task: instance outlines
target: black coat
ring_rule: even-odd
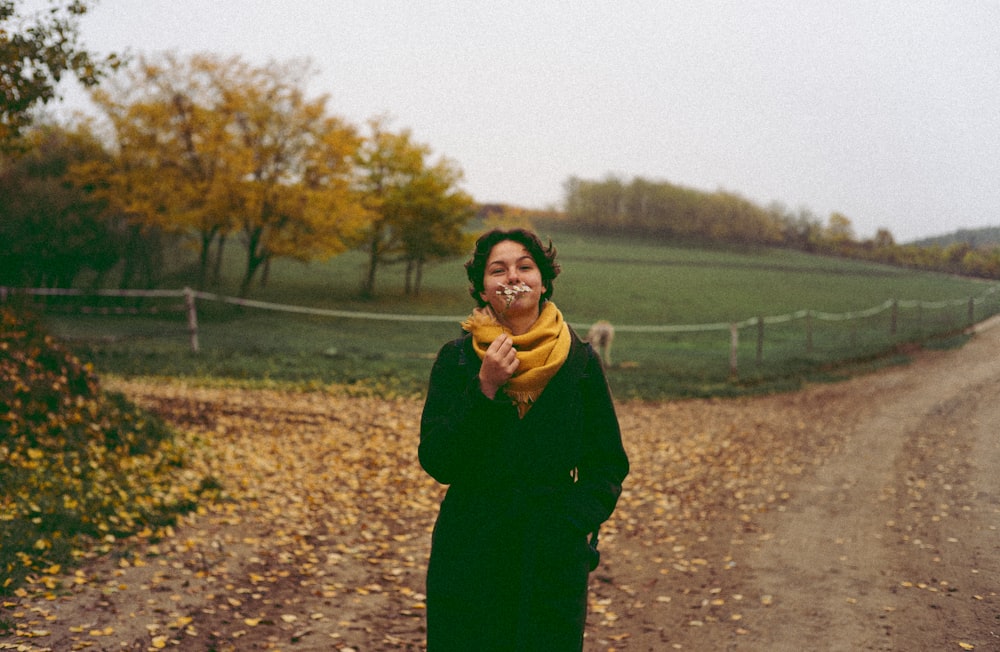
[[[522,420],[515,407],[500,391],[492,401],[480,392],[477,375],[481,364],[468,335],[443,346],[434,365],[422,417],[419,456],[423,468],[439,482],[450,485],[435,524],[427,580],[428,652],[505,650],[558,652],[582,649],[590,555],[586,537],[612,514],[629,468],[611,396],[598,355],[574,335],[567,359]]]

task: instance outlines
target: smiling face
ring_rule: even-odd
[[[494,313],[505,320],[530,318],[532,323],[538,315],[541,298],[546,289],[543,283],[541,271],[525,246],[512,240],[503,240],[494,245],[489,254],[483,280],[483,291],[479,294],[483,301],[492,306]],[[521,286],[528,287],[527,291],[511,290]]]

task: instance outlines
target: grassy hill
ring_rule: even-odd
[[[579,331],[597,319],[609,319],[618,329],[609,376],[618,396],[647,398],[737,393],[795,387],[804,379],[826,377],[860,362],[866,364],[888,357],[902,344],[960,331],[968,322],[968,298],[988,297],[972,306],[975,320],[1000,310],[990,285],[981,281],[775,249],[744,250],[682,247],[635,238],[584,236],[568,230],[540,230],[557,245],[564,273],[557,279],[554,300]],[[54,332],[75,341],[80,351],[103,372],[219,378],[244,382],[345,383],[380,392],[421,393],[435,353],[443,342],[461,334],[457,323],[472,307],[461,259],[429,267],[420,296],[405,296],[400,268],[381,270],[377,298],[366,302],[357,296],[366,260],[357,252],[308,265],[280,260],[273,265],[267,287],[254,289],[253,300],[340,310],[455,318],[429,323],[323,317],[237,307],[205,301],[199,303],[200,354],[189,352],[183,312],[163,312],[178,303],[168,300],[158,314],[147,314],[153,302],[143,301],[139,315],[125,316],[50,312],[47,318]],[[758,317],[781,317],[808,310],[839,315],[868,309],[893,299],[901,301],[900,308],[853,319],[768,319],[762,334],[756,325],[741,326],[738,377],[730,374],[730,324]],[[236,294],[240,259],[232,252],[219,294]],[[174,288],[191,282],[178,276]]]

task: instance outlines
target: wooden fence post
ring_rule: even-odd
[[[805,316],[806,324],[806,349],[808,354],[813,353],[813,320],[811,311],[807,311]]]
[[[738,356],[739,334],[738,323],[731,323],[730,328],[731,339],[730,352],[730,374],[733,378],[738,377]]]
[[[757,316],[757,332],[756,355],[756,362],[759,366],[762,362],[763,357],[764,335],[765,335],[764,330],[765,325],[763,316]]]
[[[194,353],[199,353],[197,314],[194,291],[189,287],[184,287],[185,302],[187,310],[187,316],[191,350]]]

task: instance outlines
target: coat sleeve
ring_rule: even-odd
[[[427,395],[420,423],[419,461],[426,472],[442,484],[469,483],[489,483],[501,480],[506,466],[503,461],[511,458],[511,441],[508,435],[512,421],[517,419],[517,410],[500,392],[495,400],[488,399],[480,390],[478,382],[478,357],[473,364],[463,352],[463,340],[456,340],[445,345],[438,354],[432,369]]]
[[[581,533],[593,532],[612,514],[622,490],[622,484],[629,471],[629,461],[623,445],[620,428],[610,390],[599,358],[592,352],[581,383],[582,399],[584,404],[583,437],[578,473],[578,479],[567,496],[567,513],[571,522]]]

